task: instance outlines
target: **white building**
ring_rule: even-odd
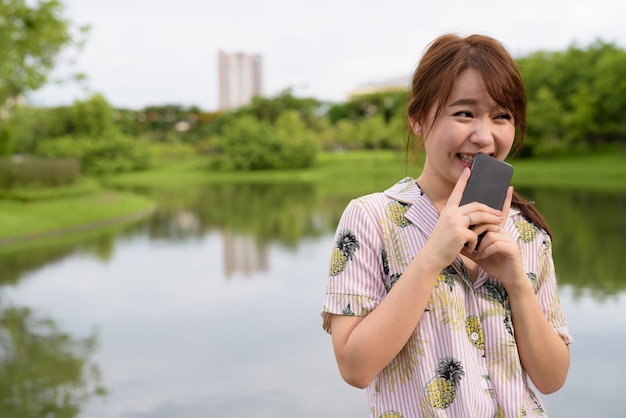
[[[259,55],[248,55],[240,53],[232,54],[228,54],[219,50],[219,93],[220,91],[219,106],[219,110],[227,110],[236,108],[248,104],[253,97],[263,95],[263,72],[262,57]]]

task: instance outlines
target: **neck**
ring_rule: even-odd
[[[441,212],[445,206],[452,190],[448,184],[435,172],[428,172],[426,166],[417,179],[417,183],[422,191],[439,212]]]

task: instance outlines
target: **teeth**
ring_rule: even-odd
[[[463,161],[471,164],[473,162],[474,158],[474,156],[473,155],[463,154],[458,154],[459,158]]]

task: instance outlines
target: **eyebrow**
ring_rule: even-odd
[[[463,106],[470,106],[478,104],[478,100],[472,99],[460,99],[448,105],[448,107]],[[505,107],[496,104],[493,108],[494,109],[498,109],[498,111],[501,110],[509,113],[513,113]]]
[[[474,105],[476,102],[476,100],[470,99],[460,99],[450,104],[449,107],[467,105]]]

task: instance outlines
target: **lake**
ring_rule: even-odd
[[[57,417],[112,418],[271,417],[368,417],[366,394],[343,383],[336,368],[329,336],[322,330],[320,314],[335,226],[350,196],[321,196],[313,185],[252,184],[239,186],[214,186],[182,191],[151,192],[160,206],[149,218],[113,229],[0,249],[0,408],[3,418]],[[626,247],[626,196],[540,189],[524,191],[547,217],[555,235],[554,254],[563,306],[576,342],[571,346],[572,362],[567,384],[558,393],[543,398],[551,417],[618,417],[623,413],[620,403],[626,371],[626,276],[623,272],[623,251]]]

